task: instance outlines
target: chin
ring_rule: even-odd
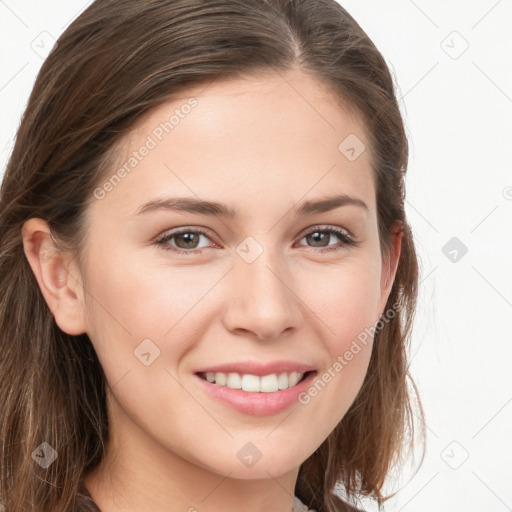
[[[223,458],[217,458],[214,462],[213,466],[209,466],[209,470],[224,476],[229,474],[229,478],[244,480],[251,480],[277,478],[289,472],[297,471],[301,464],[308,458],[310,454],[301,452],[302,453],[282,452],[283,445],[281,445],[281,449],[272,447],[261,447],[265,444],[261,441],[259,445],[262,449],[257,449],[256,446],[249,443],[245,444],[242,449],[238,449],[233,452],[233,457]],[[221,459],[223,464],[218,465]]]
[[[229,475],[230,478],[242,480],[265,480],[271,478],[278,478],[285,474],[298,470],[300,466],[301,462],[297,460],[295,463],[286,464],[282,461],[278,464],[268,461],[265,463],[261,460],[251,468],[238,467],[235,469],[231,468],[231,471]]]

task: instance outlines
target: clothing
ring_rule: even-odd
[[[293,508],[292,512],[316,512],[316,510],[307,508],[307,506],[301,502],[298,497],[294,496],[293,501]],[[337,510],[344,510],[348,512],[363,512],[363,511],[348,504],[339,500],[339,504],[342,508]]]
[[[292,512],[316,512],[315,510],[311,509],[310,509],[304,504],[301,501],[298,497],[294,496],[293,501],[293,508]]]

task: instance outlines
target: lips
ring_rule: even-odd
[[[219,386],[226,386],[231,389],[241,389],[247,392],[265,392],[269,393],[290,388],[294,386],[303,379],[306,374],[312,371],[312,366],[288,361],[276,361],[265,364],[248,361],[240,363],[232,363],[214,366],[204,369],[196,374],[203,379]]]
[[[253,361],[237,362],[201,368],[196,374],[196,381],[207,394],[216,400],[224,403],[242,413],[259,416],[276,414],[299,402],[297,396],[310,385],[317,372],[311,365],[289,361],[276,361],[268,363],[257,363]]]
[[[273,374],[288,373],[295,372],[304,374],[311,371],[315,371],[314,367],[310,365],[291,361],[280,360],[266,363],[261,363],[253,361],[247,361],[232,363],[228,363],[201,368],[196,371],[196,374],[205,373],[237,373],[241,375],[246,374],[261,376]]]

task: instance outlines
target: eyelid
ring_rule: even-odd
[[[329,246],[318,248],[300,244],[301,247],[305,247],[309,251],[322,254],[334,251],[339,251],[347,248],[359,246],[361,242],[357,240],[350,230],[340,226],[316,224],[303,230],[298,237],[299,242],[307,236],[318,231],[329,233],[329,236],[334,235],[340,240],[341,245]],[[202,235],[211,240],[214,246],[219,247],[215,242],[213,237],[210,234],[210,229],[192,225],[171,229],[171,231],[158,236],[153,243],[163,249],[179,255],[192,255],[201,254],[205,247],[197,249],[184,249],[168,246],[168,241],[184,233],[193,233]]]
[[[216,238],[209,234],[212,232],[207,228],[196,226],[183,226],[181,227],[172,229],[157,236],[153,243],[161,245],[163,249],[168,249],[165,245],[168,244],[166,240],[170,240],[176,237],[185,233],[194,233],[200,235],[202,235],[207,238],[217,247],[220,246],[212,239]],[[175,252],[191,253],[189,254],[197,253],[201,252],[205,247],[198,249],[190,249],[188,250],[175,247],[171,249],[170,248],[171,252],[174,248]]]
[[[351,231],[346,228],[341,226],[337,226],[329,224],[316,224],[304,229],[298,236],[301,238],[313,232],[317,231],[330,230],[330,229],[342,231],[346,233],[346,235],[352,239],[355,239],[355,235]]]
[[[160,239],[172,235],[172,236],[190,232],[198,232],[212,239],[217,238],[210,229],[195,225],[188,225],[180,227],[173,228],[157,236],[156,239]],[[352,231],[345,227],[328,224],[315,224],[303,229],[297,236],[301,238],[317,230],[337,229],[344,232],[353,239],[356,238]]]

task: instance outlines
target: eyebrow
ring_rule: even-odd
[[[200,200],[193,198],[169,197],[154,199],[140,206],[135,213],[136,216],[160,210],[164,210],[194,213],[198,214],[216,216],[231,219],[237,219],[237,211],[222,203],[211,201]],[[305,201],[293,209],[296,216],[303,216],[326,212],[340,207],[349,205],[361,208],[367,213],[369,213],[369,208],[365,202],[359,198],[345,194],[341,194],[319,198],[315,200]]]

